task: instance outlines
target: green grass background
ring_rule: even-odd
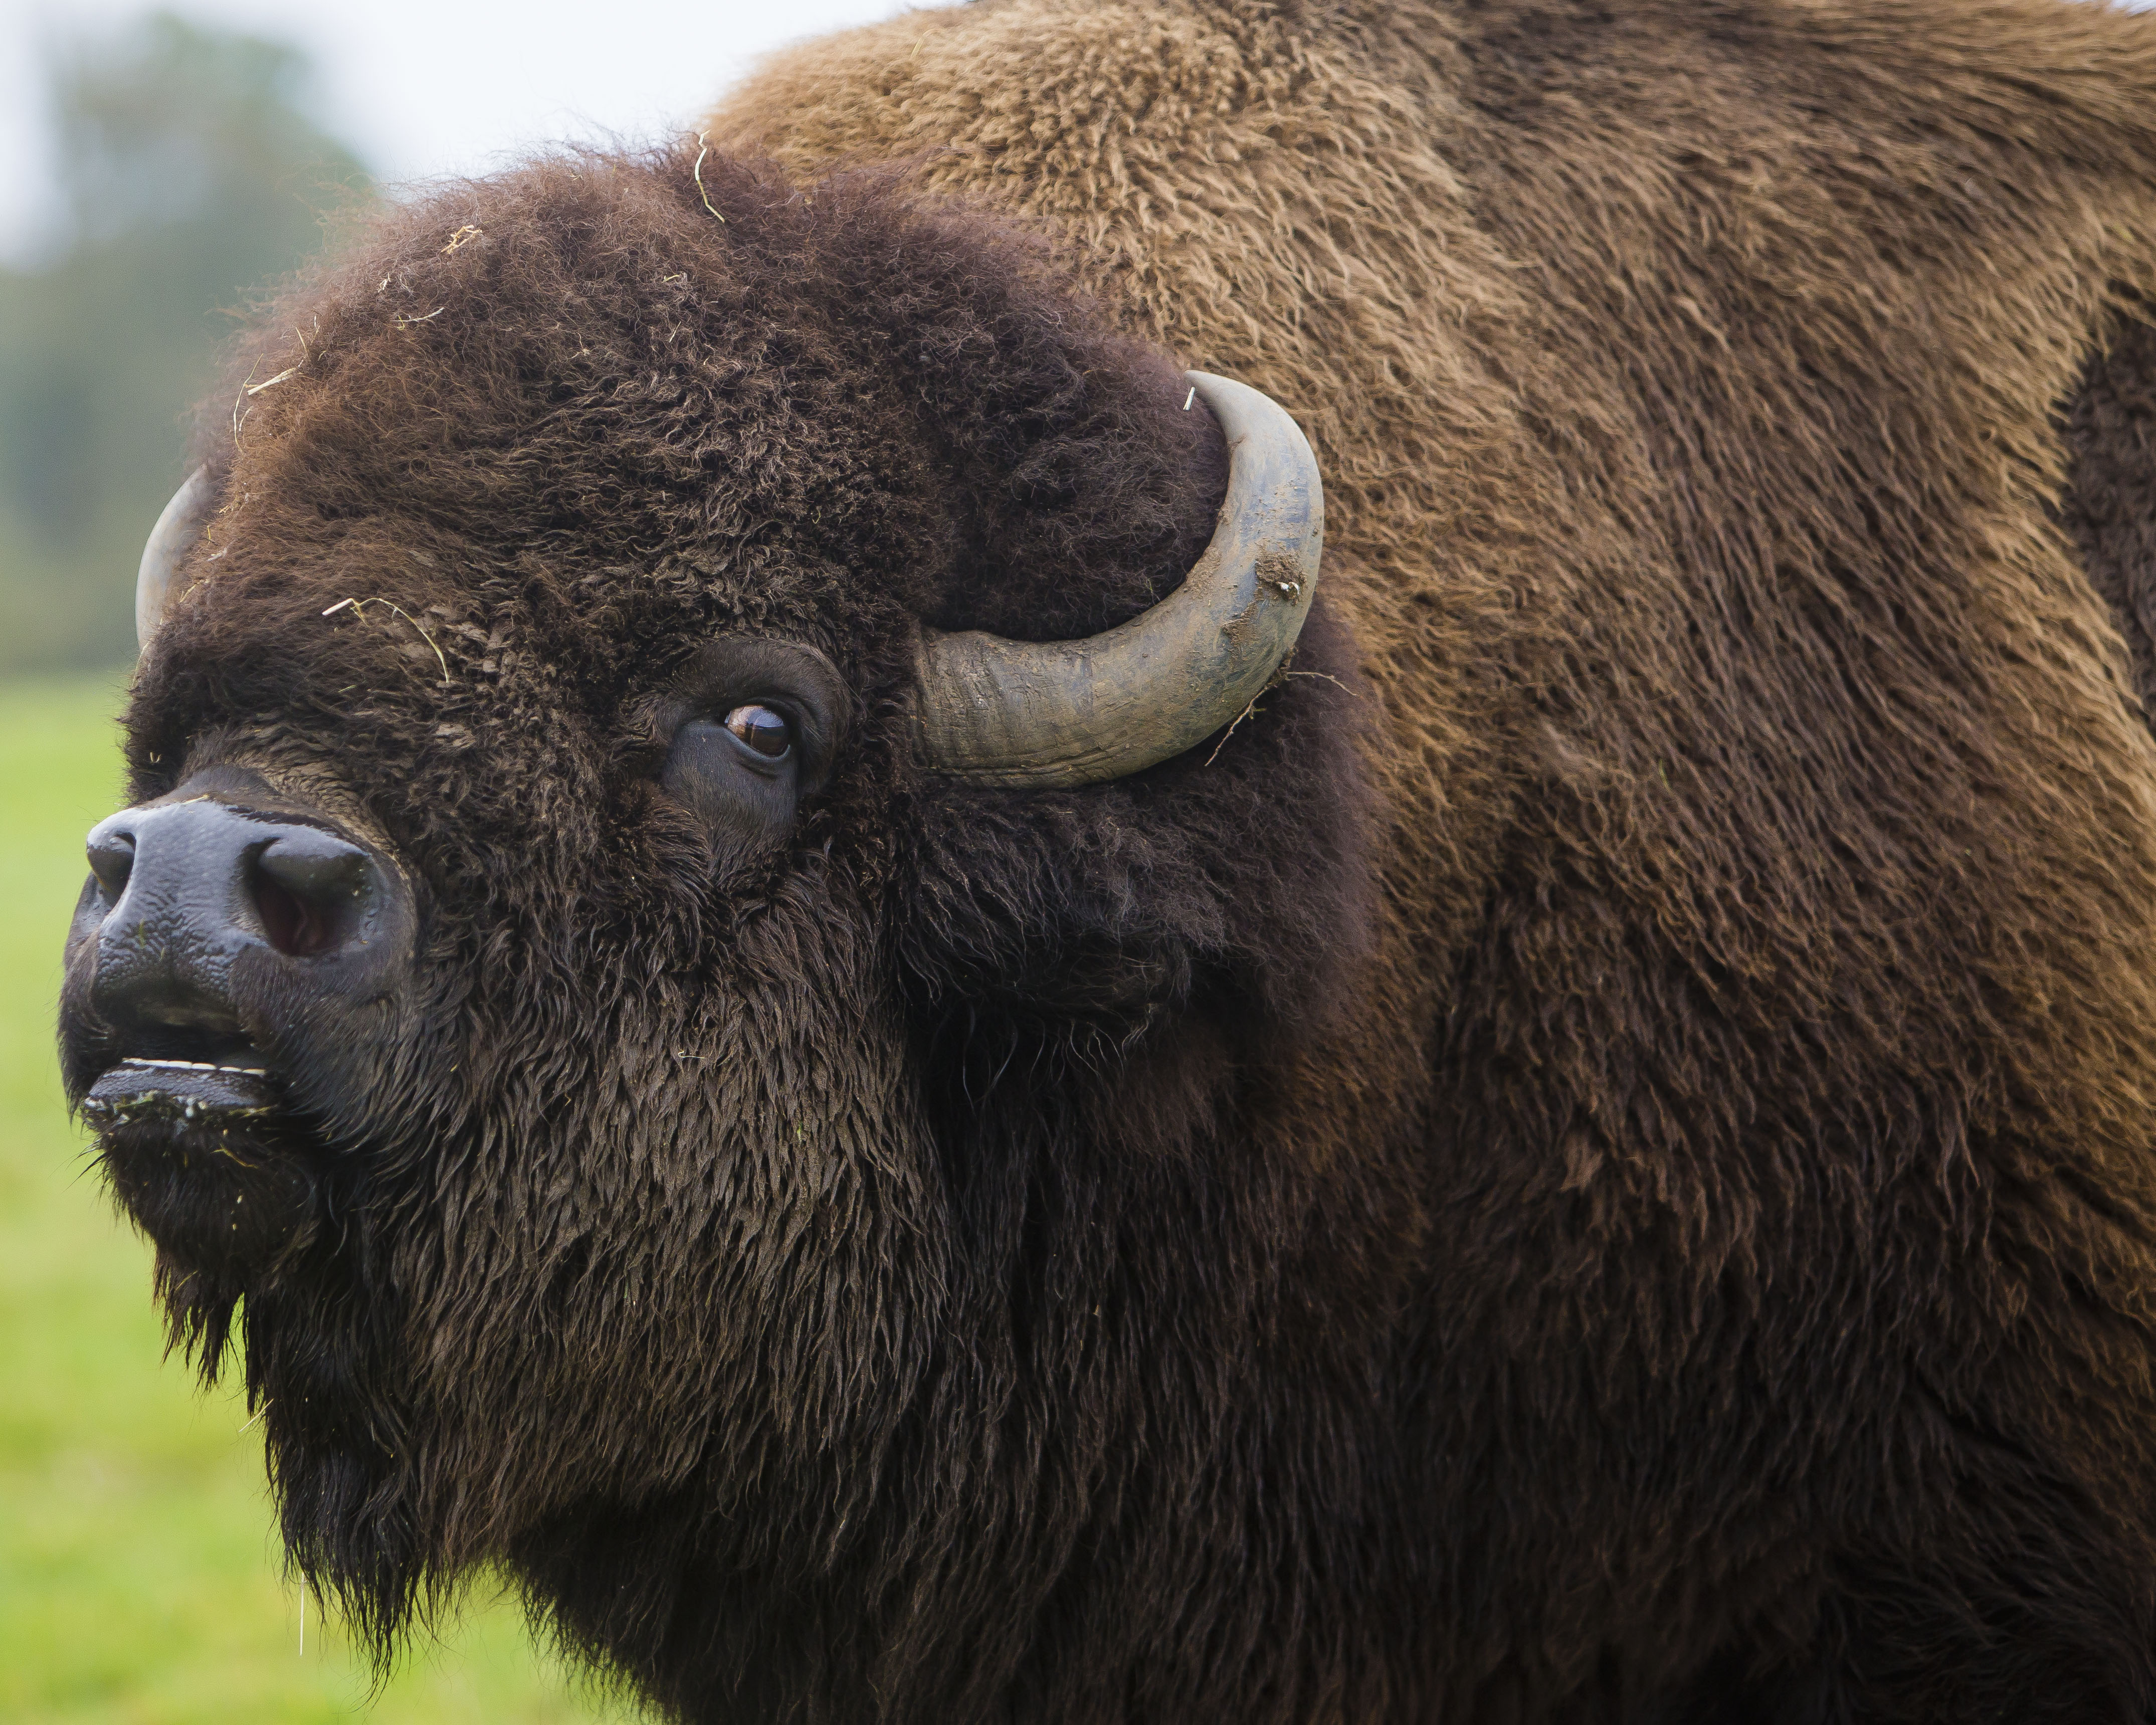
[[[299,1595],[283,1577],[264,1481],[260,1437],[232,1393],[201,1394],[182,1362],[163,1359],[146,1244],[115,1215],[60,1098],[52,1029],[64,928],[85,875],[82,834],[119,801],[115,726],[121,677],[0,680],[0,1720],[13,1725],[164,1725],[346,1720],[369,1713],[369,1672],[345,1636],[311,1606],[303,1657]],[[482,1585],[437,1640],[422,1635],[370,1711],[378,1722],[631,1720],[532,1644],[516,1601]]]

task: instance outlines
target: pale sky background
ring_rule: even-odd
[[[608,132],[657,136],[690,121],[762,54],[795,41],[914,9],[903,0],[183,0],[167,8],[191,19],[292,42],[313,58],[324,119],[386,182],[485,169],[523,144]],[[0,262],[28,259],[49,212],[51,175],[42,74],[50,44],[111,28],[151,8],[137,0],[0,0]]]

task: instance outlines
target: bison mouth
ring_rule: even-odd
[[[249,1050],[224,1060],[186,1060],[124,1055],[94,1082],[80,1104],[83,1115],[101,1131],[140,1120],[175,1120],[230,1126],[267,1118],[277,1106],[268,1070]]]

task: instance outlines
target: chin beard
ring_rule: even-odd
[[[155,1289],[166,1317],[168,1350],[182,1353],[208,1389],[220,1380],[239,1343],[248,1404],[263,1422],[268,1468],[289,1567],[320,1595],[334,1600],[384,1672],[399,1630],[439,1594],[446,1566],[432,1558],[415,1484],[424,1476],[411,1435],[417,1427],[396,1368],[399,1302],[381,1273],[367,1216],[340,1199],[331,1173],[336,1161],[308,1129],[266,1096],[197,1099],[172,1086],[105,1105],[93,1091],[82,1111],[100,1130],[99,1155],[116,1200],[156,1245]]]
[[[370,1286],[353,1255],[325,1250],[318,1239],[279,1253],[269,1265],[194,1261],[161,1247],[155,1277],[165,1312],[169,1347],[186,1354],[208,1388],[222,1378],[238,1347],[248,1404],[264,1427],[267,1467],[289,1571],[340,1609],[353,1635],[367,1646],[378,1677],[387,1674],[398,1635],[417,1615],[426,1618],[445,1596],[454,1568],[426,1532],[434,1521],[420,1502],[419,1481],[425,1478],[409,1397],[395,1370],[393,1302]]]
[[[432,1521],[421,1500],[420,1483],[426,1476],[410,1406],[386,1368],[388,1338],[347,1276],[344,1286],[323,1286],[326,1278],[307,1277],[249,1291],[239,1320],[249,1404],[262,1411],[267,1467],[288,1564],[319,1595],[334,1599],[354,1634],[367,1645],[378,1675],[386,1674],[398,1635],[417,1614],[426,1616],[444,1595],[455,1569],[428,1532]]]

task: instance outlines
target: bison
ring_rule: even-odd
[[[2042,0],[992,0],[837,38],[771,64],[682,148],[555,155],[391,208],[262,312],[199,436],[201,465],[145,552],[126,809],[95,829],[61,1001],[64,1074],[202,1369],[244,1358],[291,1561],[382,1646],[471,1565],[504,1565],[562,1638],[682,1719],[855,1722],[2082,1722],[2156,1717],[2156,19]]]

